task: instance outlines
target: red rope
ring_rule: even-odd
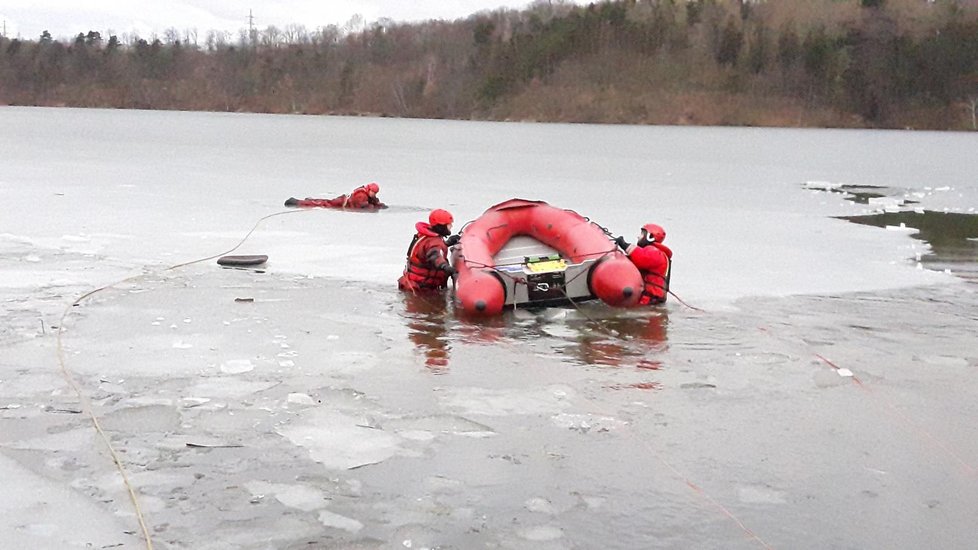
[[[900,421],[913,431],[939,448],[943,451],[960,465],[970,477],[975,477],[976,469],[970,464],[963,459],[946,443],[922,427],[918,425],[892,404],[882,400],[882,398],[869,387],[865,385],[855,375],[851,375],[852,381],[862,390],[867,394],[875,397],[880,405],[884,405],[888,411],[890,416]],[[821,355],[815,352],[815,357],[837,371],[843,370],[838,365]]]

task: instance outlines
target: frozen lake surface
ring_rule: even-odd
[[[627,127],[52,109],[0,108],[0,478],[0,548],[147,548],[124,481],[87,413],[92,410],[124,467],[155,549],[437,548],[969,548],[978,532],[978,406],[977,287],[972,279],[924,268],[931,248],[904,229],[854,225],[836,217],[920,211],[972,214],[978,205],[974,134]],[[478,325],[458,320],[444,300],[406,298],[395,289],[414,224],[431,208],[447,207],[461,223],[511,196],[543,200],[578,211],[632,241],[641,223],[661,223],[676,254],[672,289],[699,312],[672,300],[664,309],[617,311],[599,305],[514,312]],[[174,269],[169,267],[229,250],[289,196],[333,196],[374,180],[391,209],[377,214],[301,211],[265,219],[237,252],[270,255],[262,271],[222,269],[209,261]],[[884,189],[862,205],[837,192],[843,185]],[[62,373],[57,336],[64,312],[63,363],[82,391],[80,399]],[[70,307],[86,291],[125,280]]]

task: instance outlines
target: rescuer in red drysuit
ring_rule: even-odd
[[[373,182],[357,188],[348,195],[341,195],[332,199],[320,199],[308,198],[301,200],[293,198],[288,199],[285,203],[286,206],[309,207],[336,208],[359,209],[375,209],[386,208],[386,205],[382,204],[376,194],[379,192],[379,185]]]
[[[400,290],[415,292],[419,290],[435,290],[447,288],[447,278],[455,274],[455,270],[450,264],[448,257],[448,245],[444,239],[451,235],[452,216],[447,210],[437,209],[430,213],[428,223],[420,222],[416,224],[417,232],[413,238],[409,247],[404,272],[397,282]],[[458,241],[453,235],[449,240],[453,243]]]
[[[625,242],[623,237],[619,236],[615,241],[626,253],[641,274],[644,282],[644,288],[638,304],[644,305],[665,303],[668,294],[671,266],[672,251],[663,242],[666,235],[663,228],[655,224],[646,224],[641,229],[641,235],[636,245],[631,245]]]

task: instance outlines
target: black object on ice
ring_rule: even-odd
[[[288,207],[294,207],[298,205],[299,201],[299,200],[293,197],[291,197],[285,201],[284,205]]]
[[[236,256],[231,255],[222,257],[217,260],[217,264],[224,266],[257,266],[265,263],[268,259],[268,255],[238,255]]]

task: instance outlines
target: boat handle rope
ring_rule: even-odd
[[[462,257],[463,262],[467,265],[483,268],[487,268],[495,270],[499,267],[513,267],[525,264],[522,261],[489,265],[473,260],[468,259],[464,255],[464,247]],[[576,257],[587,258],[594,256],[603,256],[612,254],[619,249],[617,246],[610,249],[602,251],[578,254],[575,254]]]

